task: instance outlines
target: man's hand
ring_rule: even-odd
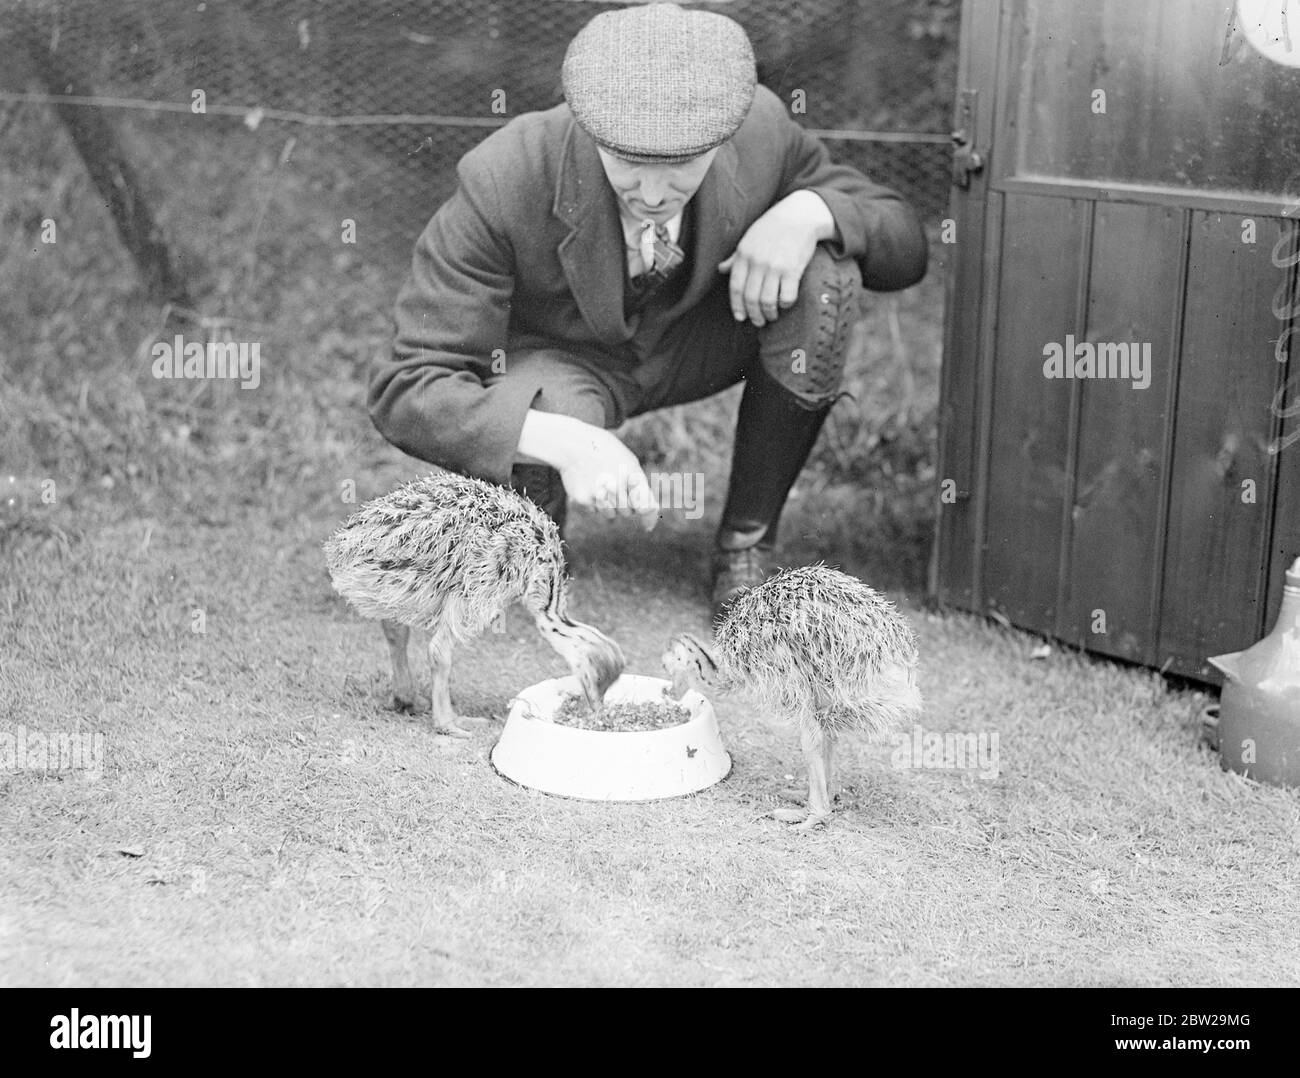
[[[800,189],[773,206],[749,227],[733,254],[719,265],[719,272],[730,272],[729,294],[733,316],[739,322],[748,318],[757,328],[777,319],[780,311],[795,305],[802,276],[819,242],[834,238],[838,229],[825,202],[813,191]]]
[[[637,515],[648,532],[658,521],[659,506],[636,456],[613,434],[601,428],[571,417],[529,410],[519,444],[519,454],[550,465],[559,471],[567,495],[575,504],[595,510],[607,518]]]

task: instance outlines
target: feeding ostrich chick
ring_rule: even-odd
[[[621,674],[626,662],[618,644],[595,629],[566,616],[566,585],[560,536],[555,523],[529,501],[512,491],[477,479],[446,473],[424,476],[362,506],[323,546],[334,587],[364,616],[381,619],[394,670],[394,706],[411,708],[415,695],[407,653],[410,626],[428,630],[433,724],[439,732],[460,737],[471,736],[459,723],[448,693],[452,645],[480,635],[511,603],[523,602],[546,641],[567,661],[593,711],[600,706],[606,690]]]
[[[663,666],[673,680],[673,693],[679,696],[690,687],[749,689],[765,708],[783,711],[797,720],[809,776],[808,811],[781,809],[771,814],[780,821],[799,824],[803,831],[827,822],[831,814],[830,789],[834,741],[841,732],[860,731],[875,736],[885,735],[922,708],[916,681],[917,650],[914,633],[892,604],[856,578],[821,565],[787,570],[739,595],[715,629],[715,650],[688,634],[673,638],[663,656]]]

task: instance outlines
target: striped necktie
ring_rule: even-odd
[[[666,225],[645,221],[642,226],[639,247],[641,258],[646,271],[643,276],[652,280],[663,281],[684,261],[684,251],[672,241]]]

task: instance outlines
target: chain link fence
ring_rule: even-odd
[[[133,0],[9,0],[0,28],[0,154],[19,160],[35,138],[48,138],[78,110],[93,110],[106,120],[128,171],[171,242],[201,262],[218,243],[223,207],[251,200],[259,229],[274,206],[268,175],[336,238],[341,220],[355,221],[357,244],[369,254],[386,249],[404,270],[406,249],[453,186],[457,158],[511,116],[560,102],[559,70],[567,42],[595,13],[624,5],[588,0]],[[735,0],[687,5],[724,12],[742,22],[755,45],[761,81],[788,102],[799,122],[823,135],[833,155],[906,194],[929,221],[943,216],[948,190],[948,129],[954,84],[958,0]],[[291,266],[292,244],[261,254]]]

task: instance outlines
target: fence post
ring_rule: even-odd
[[[121,238],[137,266],[153,300],[191,309],[195,306],[141,190],[133,168],[122,149],[114,129],[101,111],[95,107],[54,102],[52,107],[68,131],[93,183],[106,203]],[[61,58],[48,48],[33,21],[20,17],[11,30],[20,48],[26,52],[48,94],[93,97],[93,89],[63,65]]]

